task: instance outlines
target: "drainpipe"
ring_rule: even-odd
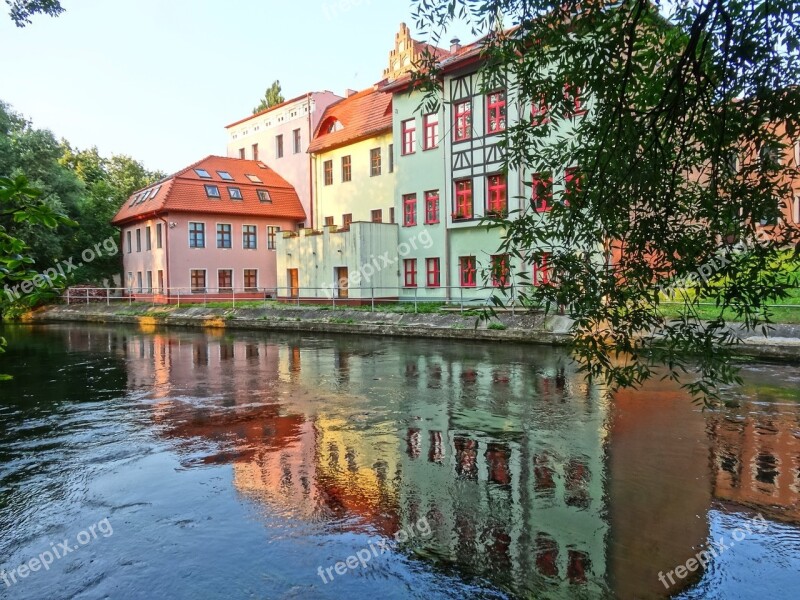
[[[451,287],[452,278],[451,273],[451,249],[449,241],[450,227],[447,215],[452,214],[450,210],[451,203],[450,198],[452,189],[452,185],[448,176],[448,149],[451,145],[450,130],[450,126],[440,128],[443,134],[442,139],[443,171],[445,184],[442,196],[444,200],[445,206],[441,207],[445,221],[445,234],[444,238],[445,246],[445,268],[446,278],[447,302],[452,301],[453,297]],[[443,124],[450,123],[447,108],[446,97],[446,84],[443,76],[442,83],[442,108],[443,112],[442,119]]]
[[[170,285],[169,280],[170,280],[169,257],[169,227],[168,223],[164,217],[159,216],[158,219],[164,223],[164,230],[163,234],[165,263],[164,267],[165,271],[165,277],[164,284],[167,297],[167,304],[169,304],[170,294]]]
[[[315,195],[313,172],[311,157],[308,158],[309,195],[309,224],[312,229],[315,229],[314,216],[314,205],[316,194]],[[307,93],[307,105],[308,109],[307,114],[309,145],[313,136],[312,125],[311,93]]]
[[[125,259],[126,251],[124,243],[125,241],[125,231],[124,226],[120,226],[120,242],[119,246],[122,259],[122,269],[121,286],[124,290],[126,287],[127,279],[127,275],[125,263]]]
[[[318,178],[312,176],[313,187],[312,185],[313,193],[314,203],[318,203]],[[311,156],[312,169],[312,173],[316,173],[317,163],[317,155],[312,153]],[[317,223],[312,222],[310,225],[313,230],[318,230],[319,228]],[[315,212],[318,213],[318,206]]]

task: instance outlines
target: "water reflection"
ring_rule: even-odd
[[[388,536],[426,516],[433,532],[430,538],[409,540],[404,549],[444,572],[485,581],[513,595],[543,597],[667,597],[657,574],[687,562],[710,538],[708,513],[722,501],[757,510],[770,518],[800,523],[800,412],[796,403],[758,404],[742,399],[738,408],[703,414],[669,384],[654,384],[642,392],[622,392],[611,401],[584,382],[561,353],[524,347],[450,346],[435,343],[163,332],[147,334],[131,330],[61,328],[68,352],[102,350],[125,361],[128,389],[152,401],[151,421],[161,437],[172,441],[186,468],[217,464],[232,464],[234,488],[272,515],[278,514],[342,532],[368,531]],[[702,574],[669,590],[671,594],[692,587]]]

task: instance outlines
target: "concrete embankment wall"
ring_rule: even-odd
[[[325,311],[311,308],[251,308],[229,309],[193,306],[148,308],[95,304],[81,305],[62,305],[43,308],[27,315],[23,321],[46,322],[71,321],[98,323],[124,323],[151,326],[171,326],[348,334],[470,340],[503,341],[549,345],[568,345],[571,322],[567,317],[555,315],[502,313],[490,322],[502,324],[503,330],[474,316],[457,313],[413,314],[341,309]],[[736,348],[741,355],[800,360],[800,325],[776,325],[767,337],[749,332],[741,332],[743,343]]]

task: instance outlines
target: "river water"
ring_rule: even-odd
[[[518,345],[257,333],[68,325],[5,327],[10,346],[0,367],[15,378],[0,388],[0,598],[28,599],[473,598],[791,598],[800,590],[800,367],[752,362],[744,368],[745,385],[726,391],[727,407],[704,412],[674,386],[659,382],[611,397],[585,383],[562,350]]]

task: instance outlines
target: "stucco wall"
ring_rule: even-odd
[[[347,267],[349,277],[349,298],[370,297],[374,287],[375,296],[396,297],[398,284],[397,244],[398,246],[397,225],[385,223],[354,222],[348,231],[336,231],[336,227],[325,227],[322,232],[303,231],[297,236],[283,237],[278,240],[277,261],[278,282],[281,296],[287,296],[290,283],[287,270],[298,269],[299,296],[305,298],[329,298],[336,285],[336,268]]]
[[[165,270],[165,286],[172,288],[184,288],[187,292],[191,285],[190,270],[195,269],[207,269],[206,285],[209,289],[217,287],[217,269],[233,269],[233,288],[244,288],[244,269],[258,269],[258,288],[274,288],[276,284],[276,251],[267,249],[267,226],[278,226],[283,231],[295,229],[295,222],[288,219],[259,218],[187,213],[173,213],[165,217],[164,236],[164,249],[156,250],[155,231],[156,221],[152,221],[153,233],[153,251],[145,252],[144,227],[149,221],[123,228],[123,259],[126,287],[128,282],[129,273],[133,273],[135,287],[136,273],[142,271],[146,287],[146,270],[153,270],[153,284],[157,287],[157,269]],[[189,248],[189,226],[190,222],[205,222],[205,248]],[[216,248],[216,227],[218,223],[232,224],[232,248]],[[243,249],[242,228],[244,224],[257,226],[257,249]],[[136,252],[135,231],[138,227],[143,230],[142,252]],[[133,252],[128,254],[125,231],[133,229]],[[276,242],[282,237],[279,232],[276,236]]]
[[[316,203],[315,211],[315,229],[320,229],[325,223],[325,217],[333,217],[335,225],[342,226],[343,214],[352,214],[353,221],[371,221],[371,211],[380,208],[383,212],[383,222],[390,222],[389,213],[394,204],[395,173],[389,172],[390,161],[389,154],[389,147],[392,142],[391,132],[326,152],[321,152],[313,156],[315,178],[314,182]],[[382,164],[381,175],[370,176],[370,149],[381,148]],[[351,156],[352,179],[348,182],[342,182],[341,158],[347,155]],[[324,163],[329,160],[333,162],[333,185],[324,185]],[[395,145],[395,159],[398,152]]]
[[[438,108],[440,144],[435,148],[424,150],[424,138],[423,117],[418,110],[424,96],[421,92],[404,92],[393,95],[394,116],[393,120],[394,144],[397,156],[396,183],[394,200],[399,230],[399,241],[407,243],[408,253],[401,258],[400,281],[404,284],[403,259],[417,259],[417,289],[407,288],[400,293],[404,296],[440,300],[446,298],[448,252],[446,248],[446,227],[449,211],[449,197],[447,189],[447,165],[445,161],[443,136],[447,131],[444,107]],[[413,154],[402,155],[402,122],[411,119],[415,121],[417,143]],[[425,192],[439,191],[438,223],[426,225]],[[403,226],[403,195],[415,194],[417,203],[416,226]],[[440,287],[427,287],[426,258],[439,258],[440,270]],[[413,244],[414,239],[419,240],[421,236],[429,236],[432,244]]]
[[[252,144],[258,144],[258,159],[268,165],[290,183],[295,189],[306,213],[307,223],[311,223],[311,162],[307,150],[314,130],[327,107],[341,98],[333,93],[327,91],[312,93],[310,99],[304,98],[280,108],[247,120],[228,129],[227,156],[236,158],[240,157],[240,149],[244,149],[246,159],[254,159]],[[301,144],[299,153],[294,152],[293,131],[300,128]],[[283,156],[278,159],[276,155],[276,139],[277,135],[283,135]]]
[[[123,259],[123,268],[122,285],[128,289],[138,289],[137,273],[141,272],[143,286],[147,286],[146,274],[148,270],[152,272],[153,287],[158,287],[158,271],[162,270],[164,274],[164,284],[167,285],[167,271],[166,267],[168,224],[160,219],[151,219],[126,226],[121,229],[122,243],[120,247]],[[162,248],[157,248],[157,226],[160,222],[162,229]],[[147,251],[146,233],[148,225],[151,229],[151,249]],[[137,251],[136,234],[137,229],[141,231],[141,251]],[[131,246],[129,251],[127,240],[128,231],[131,235]]]

